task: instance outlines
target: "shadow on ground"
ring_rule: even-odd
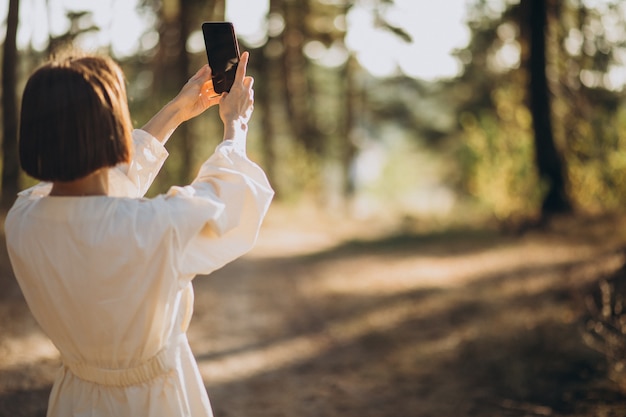
[[[568,416],[626,415],[626,399],[607,378],[604,357],[584,344],[579,331],[584,308],[580,297],[602,277],[617,269],[624,261],[617,242],[599,245],[595,235],[535,233],[519,236],[507,236],[487,231],[460,230],[426,235],[403,234],[374,240],[352,240],[316,253],[294,256],[269,255],[244,257],[210,276],[196,279],[196,311],[190,330],[190,342],[198,360],[217,417],[240,416],[357,416],[361,417]],[[1,371],[0,380],[0,416],[43,416],[50,383],[48,371],[38,374],[37,368],[53,366],[54,360],[37,361]],[[4,305],[15,299],[0,298]]]

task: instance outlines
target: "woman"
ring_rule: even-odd
[[[212,416],[209,400],[186,337],[193,301],[192,280],[196,274],[208,274],[250,250],[274,194],[262,170],[245,156],[247,125],[253,109],[253,79],[245,74],[249,53],[243,53],[232,91],[215,98],[208,65],[200,69],[173,99],[140,130],[132,131],[122,71],[111,59],[95,56],[73,56],[53,60],[32,73],[23,93],[19,145],[22,169],[43,183],[20,193],[6,220],[5,229],[8,249],[14,272],[35,319],[61,352],[63,365],[54,382],[48,405],[48,416]],[[168,155],[163,145],[178,125],[219,103],[219,114],[224,126],[224,140],[200,169],[195,181],[184,187],[172,187],[166,194],[150,199],[142,198]]]

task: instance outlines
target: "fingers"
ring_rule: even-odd
[[[249,99],[252,104],[254,101],[254,91],[253,86],[254,82],[254,78],[250,76],[245,76],[243,84],[244,84],[244,88],[248,91]]]
[[[254,81],[253,77],[246,75],[247,66],[249,59],[249,52],[244,52],[241,56],[237,69],[232,87],[229,93],[223,93],[219,101],[220,109],[220,117],[225,124],[230,124],[233,122],[238,121],[245,124],[250,118],[252,113],[254,100],[254,92],[253,88]]]
[[[213,89],[213,82],[211,78],[210,78],[203,82],[202,87],[203,91],[208,92],[208,91]]]
[[[204,94],[202,94],[200,98],[202,105],[203,108],[206,109],[215,105],[219,104],[219,103],[221,99],[221,95],[218,95],[211,89],[208,93]]]
[[[240,58],[237,69],[234,82],[237,83],[243,83],[245,76],[247,68],[247,66],[249,58],[249,52],[245,51],[247,52],[243,52]]]
[[[207,80],[203,82],[200,92],[200,95],[208,97],[214,97],[219,96],[219,95],[215,93],[213,83],[211,79],[210,78]]]
[[[254,82],[254,78],[250,76],[246,76],[243,81],[244,86],[251,89],[253,86]]]
[[[233,84],[233,88],[231,88],[231,92],[226,92],[222,93],[222,97],[224,98],[229,95],[235,91],[242,92],[243,92],[244,95],[246,91],[249,96],[253,97],[254,93],[253,85],[254,83],[254,78],[250,76],[245,76],[239,88],[235,88],[235,84]]]
[[[206,80],[208,77],[210,80],[211,74],[211,69],[208,64],[204,64],[189,80],[190,82],[194,82],[200,80]]]

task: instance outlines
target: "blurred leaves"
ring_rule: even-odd
[[[547,72],[552,103],[552,122],[557,147],[567,164],[568,193],[579,212],[601,212],[618,210],[626,201],[623,165],[625,148],[621,139],[624,125],[623,82],[610,75],[612,68],[623,68],[624,37],[620,36],[626,26],[624,8],[620,2],[593,2],[599,7],[591,8],[584,1],[550,2],[547,35]],[[469,15],[472,19],[469,24],[473,31],[472,41],[466,51],[459,51],[459,56],[466,62],[465,71],[457,82],[474,92],[460,106],[461,128],[467,138],[463,159],[467,180],[465,184],[469,193],[485,203],[497,216],[532,215],[541,199],[536,195],[545,189],[535,172],[533,150],[527,146],[525,152],[520,148],[532,133],[528,118],[524,87],[528,81],[525,69],[517,65],[494,67],[494,58],[509,42],[519,42],[523,52],[525,47],[520,29],[519,5],[513,4],[498,14],[488,7],[492,2],[476,1]],[[499,156],[492,160],[494,141],[498,142]],[[490,176],[483,173],[489,172],[489,160],[493,166]],[[509,181],[501,180],[502,175],[511,177]]]
[[[319,202],[349,201],[370,190],[386,190],[379,199],[389,202],[389,192],[420,194],[428,200],[428,184],[454,191],[456,204],[475,203],[499,219],[536,216],[549,184],[538,175],[528,97],[529,75],[522,61],[528,49],[519,0],[467,0],[466,24],[471,33],[469,45],[454,54],[464,70],[457,78],[434,81],[415,80],[401,73],[381,80],[368,73],[345,43],[347,14],[363,0],[328,1],[310,0],[296,3],[286,0],[269,1],[268,30],[263,41],[241,47],[252,54],[249,71],[255,78],[257,107],[250,132],[250,154],[266,168],[281,198],[291,200],[313,193]],[[626,204],[626,111],[622,94],[626,78],[626,5],[620,1],[549,0],[546,71],[552,103],[551,117],[556,148],[566,163],[567,193],[579,212],[619,211]],[[120,59],[128,77],[130,106],[138,127],[176,92],[182,82],[207,60],[203,50],[187,51],[189,38],[197,32],[202,21],[224,19],[225,1],[141,0],[140,12],[151,16],[155,26],[148,28],[136,55]],[[164,191],[172,182],[189,181],[206,155],[221,140],[221,127],[214,113],[189,123],[168,144],[171,158],[153,193]],[[88,12],[68,11],[69,32],[50,38],[50,49],[98,30]],[[377,27],[408,43],[414,42],[409,32],[386,17],[392,0],[375,0],[366,4]],[[363,178],[354,178],[355,164],[376,147],[383,155],[369,173],[372,182],[365,187]],[[21,50],[20,82],[41,59],[41,53],[32,48]],[[399,185],[396,167],[408,166],[426,155],[438,169],[409,169]],[[414,184],[414,191],[407,191],[406,183]]]

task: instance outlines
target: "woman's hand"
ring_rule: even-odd
[[[224,124],[224,139],[234,139],[246,133],[248,121],[249,121],[253,111],[254,95],[253,85],[254,81],[252,77],[246,75],[246,71],[249,58],[249,52],[244,52],[241,57],[236,73],[233,85],[228,93],[223,93],[219,100],[219,115]]]
[[[211,70],[208,65],[204,65],[186,83],[176,97],[167,104],[141,128],[149,133],[162,143],[165,143],[174,130],[182,123],[202,113],[209,108],[219,103],[222,97],[215,94],[211,78]]]
[[[191,77],[178,94],[171,102],[170,104],[178,109],[178,115],[182,122],[195,117],[214,105],[220,103],[220,96],[215,93],[211,79],[211,70],[209,65],[205,65],[197,71],[195,75]]]
[[[249,76],[245,76],[249,57],[249,52],[244,52],[241,56],[235,77],[234,83],[229,93],[215,94],[211,78],[211,68],[207,65],[203,66],[183,87],[179,93],[151,119],[142,128],[164,144],[174,130],[182,123],[199,115],[214,105],[219,104],[219,115],[224,124],[224,139],[233,139],[246,136],[247,124],[253,111],[254,93],[252,88],[254,80]]]

